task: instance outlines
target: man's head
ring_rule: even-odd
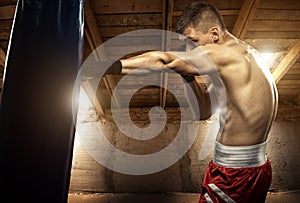
[[[177,32],[186,36],[192,40],[199,45],[204,45],[210,43],[217,43],[219,40],[221,32],[227,31],[221,15],[217,8],[213,6],[203,2],[197,1],[188,6],[183,12],[179,18],[176,27],[176,32]]]

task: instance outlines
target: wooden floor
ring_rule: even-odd
[[[130,193],[122,194],[118,193],[94,194],[72,193],[74,194],[69,194],[69,203],[155,203],[197,203],[200,194],[186,193],[173,193],[167,194],[169,193],[161,194],[163,193],[157,194],[156,193],[150,194],[138,194]],[[288,192],[280,192],[268,193],[266,203],[300,203],[300,191],[290,191]]]

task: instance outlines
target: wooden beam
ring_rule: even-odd
[[[234,35],[238,38],[243,39],[248,29],[250,23],[254,17],[255,14],[258,6],[260,2],[260,0],[244,0],[244,2],[240,11],[239,15],[235,24],[233,28],[232,33]]]
[[[167,0],[168,4],[166,12],[167,17],[166,22],[166,30],[168,31],[172,31],[173,14],[174,6],[174,0]],[[166,37],[165,43],[166,43],[165,47],[167,52],[168,51],[169,51],[171,47],[171,33],[168,33]]]
[[[288,71],[296,61],[298,58],[300,54],[300,40],[298,40],[296,44],[292,47],[284,57],[276,68],[272,73],[274,79],[276,83],[277,84]]]
[[[174,0],[164,0],[163,3],[163,20],[162,27],[163,25],[163,30],[170,31],[172,30],[172,24],[174,8]],[[161,75],[160,102],[160,107],[164,109],[166,105],[167,99],[168,73],[162,73]],[[167,51],[169,51],[171,47],[171,37],[172,39],[171,33],[167,32],[168,33],[164,33],[162,37],[162,50]]]
[[[93,12],[92,7],[90,0],[85,0],[85,16],[86,26],[87,24],[85,31],[86,37],[87,35],[88,42],[91,48],[95,55],[95,59],[98,61],[104,61],[108,59],[106,52],[103,46],[99,46],[102,44],[102,41],[97,22],[95,16]],[[113,97],[113,92],[114,86],[110,80],[108,76],[104,76],[103,79],[105,85],[109,94],[113,101],[113,105],[116,107],[120,106],[119,105],[118,101],[115,93]],[[96,101],[97,105],[94,107],[98,108],[100,108],[96,110],[100,113],[105,112],[101,105],[100,101]]]
[[[91,37],[92,42],[89,41],[90,47],[91,45],[92,50],[94,50],[102,44],[102,41],[98,26],[95,16],[92,10],[92,6],[91,5],[90,0],[85,0],[85,18],[87,30],[89,31],[90,39]],[[99,48],[97,52],[98,58],[96,58],[96,60],[103,61],[107,60],[107,55],[105,50],[103,49],[99,50]]]
[[[83,81],[82,83],[82,87],[88,96],[89,95],[93,95],[95,96],[94,98],[90,98],[89,96],[89,98],[91,102],[94,106],[97,111],[98,114],[102,116],[106,114],[105,113],[101,105],[101,104],[98,99],[97,99],[95,95],[96,95],[91,84],[91,82],[87,81]]]

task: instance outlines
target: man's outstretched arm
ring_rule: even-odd
[[[155,72],[163,71],[167,71],[171,70],[179,74],[186,75],[204,75],[213,72],[218,71],[215,65],[200,47],[194,50],[189,52],[167,52],[153,51],[142,54],[126,59],[120,60],[122,67],[122,74],[130,73],[134,71],[134,74],[147,74]]]
[[[183,59],[186,58],[191,60],[197,61],[197,59],[193,59],[192,55],[186,53],[182,54],[184,52],[168,52],[170,53],[154,51],[153,52],[149,52],[129,58],[118,61],[110,68],[117,71],[107,71],[113,74],[119,73],[124,74],[133,73],[131,74],[140,75],[149,74],[154,72],[158,72],[171,70],[178,73],[183,77],[184,81],[184,87],[186,96],[190,107],[194,115],[195,120],[203,120],[208,119],[211,115],[211,103],[209,94],[207,90],[199,85],[194,79],[194,75],[198,75],[206,73],[207,70],[209,72],[215,69],[204,68],[200,72],[188,62]],[[202,65],[208,64],[207,58],[202,58]],[[199,109],[200,115],[195,114],[197,108]],[[192,99],[196,97],[196,100]],[[197,64],[201,64],[200,62]]]

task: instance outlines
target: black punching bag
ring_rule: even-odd
[[[54,203],[67,202],[71,167],[75,125],[73,121],[72,102],[72,96],[74,85],[81,62],[83,43],[83,0],[19,0],[17,7],[8,50],[0,113],[0,169],[1,199],[9,198],[7,202]],[[79,91],[77,86],[74,91]]]

